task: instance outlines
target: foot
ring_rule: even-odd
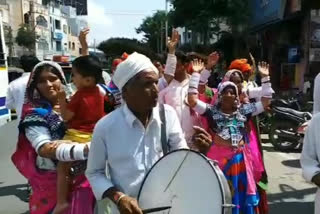
[[[69,205],[66,201],[65,203],[58,203],[55,208],[53,212],[53,214],[62,214],[68,209]]]

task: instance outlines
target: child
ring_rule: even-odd
[[[73,76],[72,79],[74,84],[77,88],[77,92],[72,97],[68,104],[66,100],[66,94],[63,90],[59,92],[59,101],[62,118],[67,122],[68,128],[64,139],[79,143],[87,143],[91,141],[92,133],[95,125],[104,115],[104,98],[96,84],[102,79],[102,71],[97,60],[91,56],[80,56],[72,64],[72,72]],[[58,214],[63,213],[68,207],[68,199],[69,187],[71,183],[70,174],[71,162],[59,162],[57,169],[58,174],[57,193],[57,204],[53,213]]]

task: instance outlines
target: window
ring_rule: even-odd
[[[62,46],[61,41],[56,41],[56,51],[62,51]]]
[[[68,29],[68,33],[71,34],[71,27],[69,25]]]
[[[188,32],[187,37],[189,39],[193,38],[192,37],[192,32]]]
[[[26,13],[24,15],[24,22],[25,24],[29,24],[29,15],[30,14]]]
[[[63,32],[66,34],[68,34],[68,26],[67,25],[63,25]]]
[[[72,45],[72,49],[74,52],[75,48],[75,43],[73,41]]]
[[[71,49],[71,43],[70,40],[68,44],[70,44],[68,46],[70,51]]]
[[[5,56],[4,50],[3,49],[2,42],[0,42],[0,66],[4,66],[6,61]],[[2,27],[0,23],[0,29]]]
[[[41,15],[37,17],[36,20],[37,25],[47,28],[48,26],[47,20],[46,20],[44,16]]]
[[[50,22],[52,25],[52,17],[50,17]]]
[[[61,24],[60,20],[55,20],[55,29],[60,30],[61,30]]]

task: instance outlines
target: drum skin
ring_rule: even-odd
[[[228,184],[222,172],[214,162],[215,161],[210,161],[204,156],[194,151],[184,149],[180,150],[174,151],[161,158],[151,169],[145,178],[140,190],[138,198],[139,206],[143,209],[145,209],[169,206],[173,207],[169,210],[158,212],[156,214],[164,213],[177,214],[231,214],[233,209],[225,207],[231,204],[231,196]]]

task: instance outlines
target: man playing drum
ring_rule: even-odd
[[[124,104],[119,108],[99,121],[95,128],[91,145],[86,175],[89,180],[97,200],[108,198],[112,200],[117,206],[121,214],[142,214],[136,199],[144,178],[151,168],[165,153],[161,141],[163,134],[166,135],[168,150],[171,151],[183,148],[188,148],[177,116],[175,112],[171,107],[164,105],[158,105],[158,89],[157,85],[159,77],[158,71],[152,63],[149,58],[137,53],[133,53],[123,62],[118,67],[113,78],[114,82],[121,91],[123,96]],[[206,153],[211,145],[211,140],[210,135],[203,130],[195,127],[194,143],[201,153]],[[108,164],[108,170],[110,174],[110,179],[106,175],[106,161]],[[118,213],[118,211],[112,209],[112,213]],[[161,133],[161,129],[166,131]]]

